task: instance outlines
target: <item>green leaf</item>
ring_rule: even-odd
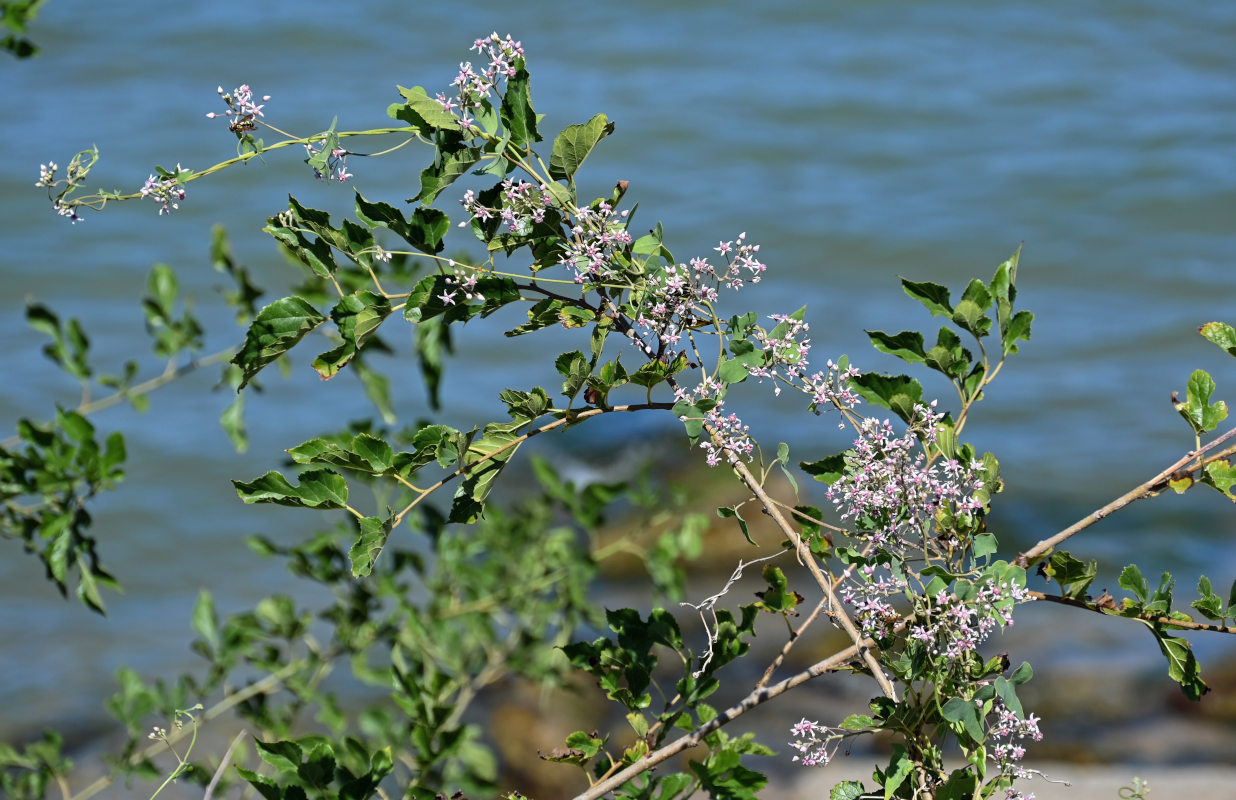
[[[299,486],[294,486],[280,473],[271,471],[249,483],[232,480],[239,496],[246,503],[272,503],[285,506],[327,509],[345,508],[348,496],[347,484],[343,477],[332,471],[323,469],[307,471],[299,475]]]
[[[568,126],[554,139],[549,166],[551,179],[564,180],[573,185],[576,172],[601,139],[613,132],[614,124],[603,114],[598,114],[586,123]]]
[[[1199,666],[1188,641],[1180,638],[1169,636],[1155,626],[1150,627],[1168,663],[1168,675],[1180,685],[1183,694],[1190,700],[1197,701],[1210,690],[1206,683],[1201,679]]]
[[[472,290],[474,296],[479,293],[484,299],[478,302],[468,301],[452,276],[438,274],[427,276],[417,283],[407,298],[404,313],[405,319],[415,323],[441,315],[448,323],[466,321],[478,315],[484,317],[508,304],[520,300],[519,288],[511,278],[497,276],[479,278]]]
[[[236,770],[250,785],[254,787],[265,800],[283,800],[283,795],[277,783],[270,778],[237,765]]]
[[[879,351],[893,355],[909,363],[922,363],[925,355],[923,337],[921,333],[916,331],[903,331],[895,335],[890,335],[880,331],[865,331],[874,346]]]
[[[1134,595],[1139,605],[1143,606],[1149,601],[1149,585],[1136,565],[1130,564],[1123,569],[1118,580],[1120,586]]]
[[[913,406],[922,402],[922,385],[916,380],[904,375],[884,375],[876,373],[863,373],[851,379],[851,384],[857,392],[869,402],[892,411],[908,423],[913,416]]]
[[[1202,325],[1199,329],[1199,333],[1207,339],[1222,348],[1231,355],[1236,356],[1236,330],[1231,325],[1221,322],[1212,322]]]
[[[220,415],[219,422],[224,431],[237,453],[243,453],[247,450],[248,438],[244,418],[244,394],[238,392]]]
[[[464,478],[456,493],[448,521],[469,523],[474,522],[482,513],[484,501],[493,486],[495,480],[526,438],[517,432],[526,422],[491,424],[486,426],[481,437],[470,444],[463,456]]]
[[[889,763],[889,767],[885,774],[884,786],[885,792],[885,800],[891,800],[897,792],[898,788],[910,777],[915,765],[914,761],[908,755],[904,747],[894,744],[894,751]]]
[[[1192,603],[1191,607],[1197,610],[1210,620],[1221,621],[1226,618],[1230,609],[1224,607],[1220,598],[1213,590],[1210,580],[1203,574],[1199,579],[1197,588],[1200,598]]]
[[[261,310],[248,329],[244,344],[231,361],[242,369],[242,378],[238,388],[242,389],[261,369],[285,353],[311,331],[327,319],[303,298],[292,296],[276,301]]]
[[[721,362],[717,371],[717,379],[724,384],[728,385],[742,382],[748,377],[749,355],[742,358],[728,358]]]
[[[211,593],[207,590],[200,589],[192,614],[192,625],[194,629],[205,641],[211,653],[218,653],[220,644],[219,625]]]
[[[350,441],[341,443],[321,438],[312,439],[288,451],[294,462],[302,464],[323,464],[378,475],[386,474],[393,468],[394,456],[391,446],[384,440],[367,433],[359,433]]]
[[[879,721],[869,715],[861,714],[851,714],[842,721],[839,727],[844,730],[853,731],[864,731],[881,727]]]
[[[421,172],[420,181],[420,192],[410,202],[420,201],[425,204],[432,203],[438,195],[460,177],[468,172],[480,159],[482,152],[479,148],[463,148],[459,150],[443,154]]]
[[[920,283],[901,278],[901,282],[904,290],[908,295],[923,304],[933,315],[952,317],[953,311],[949,297],[949,290],[945,287],[938,284],[926,282]]]
[[[366,396],[379,412],[383,421],[389,425],[395,424],[398,419],[391,406],[389,380],[386,376],[371,369],[359,356],[352,361],[352,372],[360,380]],[[426,388],[430,392],[431,406],[437,410],[436,393],[437,383],[426,378]],[[419,337],[426,326],[417,326],[416,332],[419,344]]]
[[[365,290],[341,298],[332,311],[331,316],[343,341],[339,346],[318,356],[313,362],[313,367],[324,380],[330,379],[352,360],[382,323],[393,312],[387,297]]]
[[[976,558],[981,558],[992,555],[998,551],[998,543],[996,537],[990,533],[983,533],[975,536],[973,540],[973,556]]]
[[[1003,700],[1006,707],[1020,718],[1024,718],[1024,711],[1013,684],[1002,676],[998,676],[995,681],[994,686],[997,695]]]
[[[1030,340],[1033,314],[1023,310],[1016,313],[1009,322],[1006,330],[1002,335],[1002,346],[1005,354],[1014,354],[1018,352],[1017,340]]]
[[[951,316],[954,323],[978,337],[984,337],[989,333],[992,322],[983,312],[982,306],[970,299],[963,299],[955,307]]]
[[[1097,562],[1093,560],[1089,562],[1082,562],[1066,551],[1058,551],[1052,554],[1050,561],[1039,566],[1046,577],[1058,583],[1061,587],[1065,596],[1075,599],[1083,599],[1086,591],[1097,576]]]
[[[804,599],[801,595],[788,589],[788,582],[784,574],[779,568],[772,565],[766,565],[762,571],[762,576],[767,583],[769,588],[755,594],[761,599],[754,605],[762,611],[770,613],[791,613]]]
[[[1236,467],[1227,460],[1219,460],[1206,464],[1204,481],[1225,495],[1228,499],[1236,501],[1236,494],[1231,490],[1236,483]]]
[[[360,534],[350,550],[349,555],[353,576],[358,578],[370,575],[376,561],[386,544],[394,525],[394,518],[366,517],[360,520]]]
[[[830,800],[860,800],[866,793],[863,783],[858,781],[844,781],[835,785],[832,789],[830,795]]]
[[[974,743],[982,742],[984,737],[978,709],[973,701],[968,700],[958,697],[953,697],[946,702],[942,708],[943,717],[950,722],[960,726]]]
[[[1033,675],[1033,670],[1031,666],[1028,662],[1023,662],[1009,677],[1009,682],[1015,685],[1020,685],[1029,681]]]
[[[335,230],[329,226],[329,217],[326,213],[301,206],[294,197],[289,197],[290,219],[283,215],[271,217],[264,230],[279,242],[297,260],[319,278],[330,278],[338,269],[329,240],[337,238]],[[302,226],[312,230],[318,235],[311,239],[301,230]]]
[[[537,129],[537,121],[530,94],[529,83],[529,73],[520,65],[515,75],[508,77],[500,112],[501,120],[512,145],[522,149],[533,143],[543,139]]]
[[[300,747],[295,742],[285,741],[267,743],[255,739],[255,745],[261,758],[281,772],[295,774],[301,765],[302,755]]]
[[[1187,399],[1185,403],[1175,402],[1175,408],[1198,435],[1214,430],[1228,415],[1226,404],[1223,400],[1210,405],[1209,400],[1215,389],[1215,383],[1208,373],[1200,369],[1193,372],[1187,383]]]
[[[460,131],[460,122],[443,108],[437,100],[430,97],[424,88],[416,85],[410,89],[398,85],[398,90],[405,100],[403,104],[393,104],[388,107],[388,116],[408,122],[423,136],[430,136],[434,130],[443,129],[453,131]]]
[[[736,507],[717,507],[717,516],[721,518],[732,518],[737,520],[741,531],[748,544],[756,545],[750,535],[746,521],[744,520]]]
[[[816,480],[831,485],[841,478],[844,474],[845,468],[845,453],[838,453],[814,462],[800,462],[799,466],[806,473],[813,476]]]
[[[59,318],[51,311],[42,305],[30,304],[26,311],[27,322],[33,329],[51,337],[54,341],[42,348],[45,355],[72,376],[83,381],[88,380],[92,373],[87,360],[89,342],[76,319],[71,319],[66,327],[62,328]]]
[[[589,369],[586,357],[579,351],[561,354],[556,360],[555,366],[560,375],[565,379],[562,384],[562,393],[569,398],[573,398],[584,384],[589,374]]]

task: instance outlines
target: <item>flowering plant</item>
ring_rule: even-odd
[[[200,698],[206,723],[232,707],[259,731],[258,761],[228,769],[232,751],[196,771],[211,787],[237,777],[267,798],[417,796],[449,791],[496,792],[499,784],[491,750],[465,711],[486,688],[515,677],[551,686],[585,672],[625,714],[626,732],[573,732],[544,759],[582,768],[578,798],[754,797],[767,781],[743,759],[774,754],[750,734],[729,736],[722,727],[808,681],[845,670],[866,677],[875,696],[866,707],[830,725],[804,719],[790,730],[793,762],[826,766],[854,736],[891,733],[895,745],[873,776],[877,794],[858,782],[839,783],[832,798],[1020,798],[1025,742],[1041,739],[1040,720],[1017,697],[1033,670],[980,652],[991,634],[1014,623],[1017,604],[1044,600],[1142,621],[1168,658],[1169,673],[1194,700],[1207,690],[1181,630],[1232,631],[1236,592],[1225,604],[1203,577],[1195,607],[1211,624],[1172,608],[1170,578],[1153,594],[1135,565],[1120,575],[1128,599],[1090,598],[1096,568],[1056,548],[1111,510],[1162,491],[1206,484],[1233,499],[1232,431],[1203,444],[1227,415],[1207,374],[1195,371],[1178,409],[1194,433],[1194,447],[1179,462],[1086,520],[1005,559],[986,518],[1002,484],[998,460],[962,440],[969,415],[1031,331],[1032,314],[1016,307],[1019,249],[986,281],[971,280],[956,303],[944,286],[902,279],[904,292],[946,322],[930,347],[920,331],[868,332],[875,349],[945,376],[958,400],[948,412],[913,377],[861,371],[843,355],[814,365],[805,308],[770,318],[721,311],[736,291],[766,276],[760,248],[743,233],[683,262],[672,255],[660,224],[639,234],[621,180],[609,195],[584,202],[574,180],[589,155],[615,128],[603,113],[557,134],[545,159],[523,45],[494,33],[472,43],[485,66],[464,62],[446,91],[404,88],[388,112],[400,127],[294,136],[272,126],[249,85],[219,95],[238,154],[203,171],[156,169],[139,192],[81,194],[98,152],[78,153],[61,179],[53,162],[39,168],[55,212],[74,221],[112,201],[151,197],[162,214],[177,211],[192,182],[289,145],[303,146],[315,178],[351,181],[344,139],[397,132],[433,150],[409,212],[355,193],[355,218],[340,223],[292,198],[265,229],[305,272],[300,290],[257,308],[258,291],[216,231],[212,259],[236,284],[227,297],[246,331],[235,350],[198,359],[202,331],[188,311],[178,315],[175,274],[156,267],[143,308],[167,370],[158,380],[134,384],[135,367],[103,381],[132,402],[185,371],[227,359],[224,378],[239,393],[222,417],[229,436],[243,446],[243,391],[316,331],[326,330],[332,345],[310,362],[322,379],[355,372],[381,417],[290,447],[291,469],[233,482],[241,501],[325,511],[333,529],[291,548],[258,538],[256,551],[288,558],[294,572],[331,588],[337,601],[316,614],[331,629],[326,644],[309,627],[314,615],[278,595],[222,623],[204,592],[192,620],[209,674],[168,687],[124,671],[116,713],[135,734],[154,708],[168,715]],[[634,533],[614,545],[600,538],[607,509],[623,494],[638,505],[640,492],[612,484],[573,485],[541,459],[531,464],[541,489],[511,515],[490,499],[491,490],[527,439],[605,415],[673,413],[707,465],[728,471],[784,539],[763,559],[802,568],[796,589],[784,569],[767,563],[759,603],[721,608],[731,583],[696,607],[704,624],[691,636],[665,607],[598,611],[587,595],[600,562],[622,550],[643,558],[653,587],[667,599],[684,596],[681,562],[701,550],[699,516],[688,514],[647,540]],[[509,388],[499,395],[510,417],[465,431],[427,421],[397,432],[387,382],[366,359],[395,315],[414,327],[418,361],[435,403],[453,328],[519,303],[527,316],[507,337],[564,329],[587,333],[588,345],[553,358],[562,386]],[[96,441],[89,402],[43,426],[24,421],[2,450],[7,499],[42,493],[41,506],[7,505],[3,524],[41,558],[63,591],[76,571],[82,601],[102,611],[101,589],[116,583],[100,565],[81,502],[119,480],[123,440]],[[729,400],[729,388],[752,378],[780,393],[800,393],[811,415],[831,413],[854,438],[846,451],[791,464],[789,444],[766,453]],[[726,665],[748,655],[758,618],[783,616],[789,636],[748,695],[724,711],[707,704]],[[88,387],[94,378],[81,328],[36,305],[29,321],[52,338],[48,354]],[[385,688],[394,704],[347,715],[320,679],[345,660],[358,680]],[[14,753],[0,757],[11,796],[39,796],[64,767],[56,758]],[[818,631],[822,619],[845,633],[848,647],[774,683],[790,652]],[[796,473],[822,482],[833,512],[771,496],[774,467],[797,489]],[[433,205],[469,173],[490,185],[461,192],[455,219]],[[485,255],[444,255],[451,227],[466,229]],[[1211,322],[1201,333],[1236,356],[1236,332]],[[147,769],[152,753],[134,737],[120,764]],[[653,769],[694,746],[706,752],[683,771]],[[297,715],[308,707],[330,735],[306,735]],[[1031,566],[1059,592],[1030,590]],[[719,511],[749,533],[738,504]],[[952,769],[944,759],[953,746],[966,760]],[[269,145],[254,135],[265,128],[283,138]],[[580,641],[587,626],[614,634]],[[238,690],[233,675],[262,675]]]

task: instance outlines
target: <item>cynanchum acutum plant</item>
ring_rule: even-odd
[[[944,375],[957,394],[952,406],[928,399],[915,378],[861,371],[844,356],[814,363],[805,308],[770,319],[727,311],[737,290],[766,276],[762,250],[743,233],[683,262],[671,255],[662,226],[636,229],[624,180],[608,196],[581,201],[575,177],[588,156],[615,127],[603,113],[562,130],[545,150],[522,43],[495,33],[473,42],[482,65],[466,62],[443,91],[400,87],[391,128],[294,136],[269,123],[270,99],[245,85],[220,95],[237,154],[204,170],[158,168],[135,193],[87,191],[95,150],[39,167],[54,212],[74,222],[114,201],[151,198],[162,215],[180,209],[193,182],[288,147],[304,148],[313,176],[342,184],[354,179],[353,141],[398,133],[430,150],[409,211],[355,194],[355,218],[339,223],[293,199],[264,229],[305,272],[296,292],[266,304],[218,230],[212,236],[211,263],[235,283],[225,296],[246,332],[234,350],[201,357],[202,330],[189,312],[177,312],[178,286],[170,267],[152,271],[143,310],[164,370],[139,383],[134,362],[121,375],[95,376],[81,325],[31,305],[28,320],[53,340],[46,352],[88,390],[96,382],[115,392],[41,424],[23,420],[2,450],[5,532],[38,556],[62,591],[76,578],[82,601],[102,611],[101,588],[114,585],[89,534],[85,502],[123,477],[123,437],[99,442],[87,414],[122,399],[144,407],[148,392],[189,371],[227,360],[223,378],[239,393],[221,417],[229,437],[244,446],[243,397],[264,370],[320,330],[332,341],[311,363],[322,379],[355,372],[379,416],[289,448],[293,469],[234,482],[240,500],[318,510],[331,526],[291,547],[256,537],[258,554],[286,558],[293,573],[330,588],[334,602],[311,610],[278,595],[221,622],[206,591],[192,617],[206,674],[150,685],[126,669],[111,709],[133,737],[114,769],[154,776],[159,750],[233,710],[255,734],[256,761],[228,750],[205,762],[177,756],[174,776],[199,780],[215,798],[249,785],[266,799],[521,795],[499,772],[477,708],[489,689],[516,678],[552,687],[583,671],[625,715],[624,731],[579,730],[541,758],[578,766],[577,798],[754,798],[767,783],[749,757],[774,755],[750,733],[731,737],[724,726],[811,680],[849,671],[870,682],[874,700],[845,719],[820,721],[807,705],[780,759],[824,767],[856,736],[890,733],[893,750],[868,783],[840,782],[831,798],[1018,798],[1031,772],[1020,763],[1041,728],[1017,697],[1032,668],[981,652],[990,635],[1014,622],[1016,605],[1035,600],[1137,620],[1152,633],[1185,695],[1196,700],[1207,690],[1182,630],[1233,632],[1236,586],[1225,603],[1203,576],[1194,608],[1208,623],[1174,608],[1170,575],[1153,592],[1135,565],[1121,572],[1122,599],[1087,595],[1098,568],[1059,549],[1060,543],[1135,500],[1204,483],[1233,500],[1232,431],[1206,440],[1227,417],[1207,373],[1194,372],[1177,407],[1195,435],[1188,453],[1146,482],[1025,552],[1005,554],[986,522],[1001,480],[997,458],[961,440],[970,413],[1030,331],[1032,315],[1015,307],[1019,251],[953,300],[945,286],[902,279],[903,291],[945,322],[931,344],[918,331],[868,332],[875,349]],[[621,552],[642,557],[657,597],[683,599],[683,561],[699,554],[704,518],[689,511],[656,526],[668,497],[647,486],[569,482],[545,459],[526,460],[539,484],[511,509],[489,501],[491,489],[527,439],[606,415],[673,413],[708,465],[732,472],[750,499],[719,511],[747,535],[742,506],[757,508],[784,534],[780,550],[765,554],[759,603],[724,608],[731,582],[702,604],[690,646],[677,618],[663,607],[598,611],[590,593],[601,562]],[[509,417],[463,431],[427,420],[399,429],[388,382],[365,356],[383,348],[379,329],[412,325],[417,359],[435,406],[454,327],[512,305],[525,307],[527,320],[504,335],[558,334],[587,344],[552,357],[561,387],[510,387],[499,394]],[[810,416],[826,414],[854,437],[847,451],[792,464],[787,443],[765,451],[729,401],[729,387],[754,378],[778,394],[801,393]],[[10,797],[41,797],[53,784],[82,799],[111,779],[70,790],[58,738],[0,752],[4,787]],[[785,617],[788,638],[744,698],[725,710],[707,704],[729,663],[747,656],[761,614]],[[797,673],[782,675],[789,652],[819,631],[821,619],[846,632],[850,646]],[[775,500],[765,488],[775,469],[820,480],[829,510]],[[341,663],[382,696],[359,711],[344,710],[325,676]],[[206,705],[190,725],[141,746],[142,731],[198,701]],[[633,528],[616,540],[601,535],[608,508],[622,497]],[[482,246],[482,257],[444,253],[451,228],[461,228]],[[1216,321],[1200,331],[1235,356],[1236,331]],[[469,184],[453,201],[446,194],[465,175]],[[670,758],[691,750],[686,770]]]

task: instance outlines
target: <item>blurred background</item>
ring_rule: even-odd
[[[43,50],[32,60],[2,60],[0,195],[5,213],[0,265],[0,417],[7,437],[18,417],[44,418],[78,401],[77,385],[40,355],[43,339],[25,326],[24,305],[33,299],[84,323],[98,370],[117,372],[125,359],[150,352],[138,305],[152,263],[173,264],[207,329],[207,353],[240,341],[207,259],[210,225],[227,226],[235,253],[274,300],[297,278],[259,228],[295,194],[305,205],[348,213],[353,186],[317,183],[293,147],[191,186],[179,212],[160,218],[151,202],[117,204],[73,227],[52,212],[36,182],[39,164],[99,146],[93,185],[136,192],[156,165],[202,169],[234,154],[216,91],[247,83],[268,101],[265,120],[295,134],[382,127],[397,84],[446,90],[473,39],[495,30],[523,41],[546,136],[604,111],[617,125],[581,172],[581,196],[596,196],[627,179],[639,230],[664,222],[669,248],[683,261],[745,231],[770,270],[730,311],[791,312],[805,303],[817,360],[848,353],[860,368],[900,370],[900,363],[872,351],[862,330],[937,329],[938,323],[899,290],[898,275],[962,288],[971,277],[985,278],[1023,242],[1018,303],[1036,314],[1033,334],[973,416],[967,439],[1000,457],[1007,486],[990,524],[1009,548],[1046,537],[1152,475],[1193,445],[1169,401],[1195,367],[1210,370],[1222,396],[1236,401],[1236,362],[1195,333],[1208,320],[1236,321],[1236,4],[1201,2],[942,2],[596,3],[201,2],[50,0],[28,34]],[[296,515],[241,505],[227,479],[249,479],[277,465],[285,448],[372,411],[349,376],[321,385],[303,353],[295,353],[288,379],[267,378],[248,406],[251,449],[238,457],[214,421],[231,398],[210,369],[156,393],[146,416],[118,406],[93,418],[102,431],[123,430],[129,441],[129,480],[92,506],[103,560],[126,587],[102,619],[56,593],[37,563],[8,541],[0,568],[0,738],[23,738],[45,727],[106,728],[102,703],[121,664],[153,677],[191,668],[189,614],[198,589],[211,588],[224,611],[242,610],[272,591],[302,592],[278,563],[253,561],[242,540],[256,531],[294,541]],[[1158,650],[1135,622],[1094,625],[1058,609],[1030,609],[1025,629],[997,646],[1034,655],[1039,675],[1065,675],[1056,722],[1083,739],[1102,729],[1126,738],[1148,720],[1180,719]],[[1095,588],[1111,586],[1124,563],[1177,574],[1181,606],[1204,571],[1224,593],[1236,575],[1236,528],[1231,503],[1210,491],[1139,504],[1070,543],[1071,552],[1107,565]],[[499,389],[557,382],[538,338],[491,342],[509,318],[468,326],[445,376],[445,422],[466,428],[501,416]],[[819,458],[846,445],[831,420],[806,417],[798,400],[751,386],[736,395],[736,406],[762,441],[793,440],[795,460]],[[1098,759],[1225,761],[1236,716],[1214,693],[1180,728],[1196,732],[1139,748],[1094,748]],[[683,454],[687,448],[673,420],[629,419],[540,445],[583,470],[608,461],[623,442]],[[398,204],[415,194],[427,151],[412,146],[384,159],[349,159],[354,185],[369,198]],[[415,369],[390,360],[396,411],[408,422],[428,411]],[[1218,680],[1235,651],[1225,640],[1197,639],[1204,675]],[[1071,717],[1077,702],[1101,702],[1112,717]],[[1128,718],[1127,692],[1156,699]],[[946,386],[923,381],[947,405]]]

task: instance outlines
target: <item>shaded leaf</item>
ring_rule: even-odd
[[[242,389],[261,369],[282,355],[302,339],[306,335],[327,319],[303,298],[292,296],[277,301],[263,308],[255,318],[247,331],[245,341],[231,361],[242,369],[242,377],[237,389]]]
[[[271,471],[249,483],[232,480],[239,496],[246,503],[273,503],[286,506],[331,509],[343,508],[347,502],[348,490],[346,482],[343,477],[330,470],[310,470],[299,475],[299,486],[294,486],[280,473]]]
[[[568,126],[555,138],[549,163],[550,177],[556,180],[565,180],[573,185],[576,172],[601,139],[613,132],[614,124],[603,114],[598,114],[586,123]]]
[[[360,534],[348,553],[354,577],[364,577],[371,574],[374,564],[384,548],[394,526],[394,518],[366,517],[360,520]]]

